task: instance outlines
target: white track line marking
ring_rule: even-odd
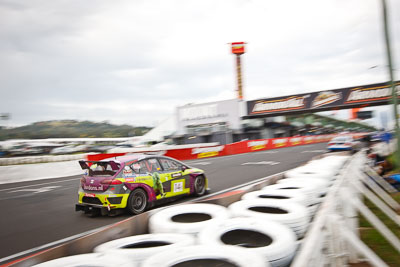
[[[196,165],[209,165],[213,163],[210,162],[193,162],[189,164]]]
[[[268,161],[262,161],[258,162],[248,162],[240,164],[243,166],[246,165],[275,165],[280,164],[280,162]]]
[[[8,193],[21,192],[31,192],[35,194],[40,193],[47,192],[55,189],[60,187],[62,186],[46,186],[48,187],[44,187],[33,189],[25,188],[27,189],[20,189],[8,192]]]
[[[317,153],[326,152],[326,150],[313,150],[309,151],[303,151],[300,153]]]
[[[33,187],[41,185],[45,185],[57,183],[67,182],[68,181],[79,180],[82,178],[72,178],[74,179],[70,179],[58,181],[44,183],[29,185],[23,186],[11,188],[3,189],[0,190],[0,192],[5,191],[13,190],[18,189],[30,187]]]

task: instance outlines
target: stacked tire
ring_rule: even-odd
[[[297,191],[281,189],[282,190],[260,190],[254,191],[244,194],[241,198],[242,200],[261,199],[274,200],[278,200],[284,203],[290,202],[294,202],[300,204],[306,207],[308,203],[308,199],[307,199],[305,194],[299,191]]]
[[[113,240],[102,244],[94,248],[94,252],[121,256],[123,258],[128,258],[131,262],[139,264],[150,257],[165,250],[172,251],[182,247],[193,245],[195,244],[195,238],[191,235],[172,233],[161,233],[159,234],[148,234],[132,236]]]
[[[258,218],[264,220],[277,222],[284,225],[292,230],[296,235],[297,239],[302,239],[308,227],[310,221],[308,209],[300,204],[293,202],[289,202],[285,203],[281,201],[260,199],[260,200],[254,199],[256,200],[243,200],[233,203],[228,207],[234,217],[243,217]]]
[[[230,217],[228,209],[222,206],[211,204],[199,203],[197,204],[187,204],[169,207],[159,211],[150,217],[149,222],[149,231],[152,233],[180,233],[196,235],[205,227],[210,224],[225,220]]]
[[[292,178],[304,177],[311,178],[324,179],[330,181],[331,185],[336,178],[336,176],[347,160],[349,156],[328,156],[323,158],[311,161],[304,165],[285,172],[285,177]]]
[[[220,245],[232,245],[244,247],[248,250],[262,256],[265,262],[269,262],[270,266],[279,267],[288,266],[295,254],[296,248],[295,238],[294,232],[284,225],[274,221],[257,218],[233,218],[214,224],[210,225],[199,233],[199,242],[207,246]],[[252,266],[250,263],[246,266]]]
[[[262,191],[269,192],[281,191],[282,190],[293,192],[293,194],[300,193],[304,195],[306,199],[305,202],[305,206],[309,211],[309,217],[311,218],[314,214],[318,205],[320,202],[320,195],[318,191],[318,187],[316,185],[312,184],[308,184],[300,182],[293,182],[291,183],[279,183],[271,185],[266,186],[262,188]]]
[[[322,179],[313,178],[309,177],[297,177],[299,178],[292,177],[294,178],[289,178],[281,179],[276,183],[279,184],[286,184],[286,185],[290,184],[292,185],[300,183],[303,184],[311,184],[315,186],[316,187],[317,197],[317,201],[318,199],[320,203],[321,202],[323,197],[327,194],[331,185],[329,181]]]
[[[184,255],[197,255],[195,258],[205,264],[208,260],[216,261],[216,258],[226,260],[239,266],[254,266],[248,261],[244,261],[243,265],[236,259],[236,255],[227,251],[234,245],[245,251],[262,258],[262,262],[267,266],[281,267],[288,266],[294,256],[297,246],[296,241],[297,237],[294,231],[284,224],[269,219],[238,215],[232,211],[231,206],[227,208],[218,205],[210,204],[187,204],[171,207],[161,210],[151,216],[149,220],[149,230],[153,233],[180,233],[192,236],[197,239],[197,247],[181,249],[178,250],[182,255],[176,255],[176,259],[172,260],[173,257],[166,252],[164,256],[160,255],[155,255],[153,260],[146,261],[144,266],[151,266],[157,263],[167,262],[176,264],[188,260],[188,256],[181,256]],[[305,229],[293,225],[301,236],[305,233]],[[209,257],[209,259],[196,257],[201,255]],[[244,218],[230,218],[233,216],[238,216]],[[299,205],[302,209],[306,212],[305,208]],[[171,265],[160,265],[163,266],[173,266]],[[299,208],[297,206],[291,210]],[[199,250],[197,252],[191,249]],[[186,264],[195,264],[192,262]],[[213,250],[209,249],[212,246]]]
[[[167,251],[157,254],[142,263],[141,267],[153,267],[190,266],[225,266],[246,267],[250,266],[255,267],[268,267],[270,266],[261,255],[244,248],[234,246],[204,245],[195,245],[197,246],[182,247],[175,250]]]

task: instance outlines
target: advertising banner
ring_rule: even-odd
[[[388,104],[391,97],[391,86],[387,83],[367,85],[324,91],[273,98],[255,100],[251,101],[247,101],[247,114],[249,117],[256,116],[276,116],[284,114],[307,113],[305,112],[312,113],[327,110],[334,108],[350,108],[363,105],[379,105]],[[397,93],[399,94],[400,89],[400,81],[395,82]]]

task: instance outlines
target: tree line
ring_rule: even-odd
[[[17,139],[34,139],[57,138],[104,138],[124,137],[139,136],[144,134],[152,128],[142,126],[138,127],[127,125],[116,125],[105,122],[100,122],[100,123],[89,121],[61,120],[54,120],[52,121],[35,122],[31,124],[19,127],[11,128],[0,127],[0,140]]]

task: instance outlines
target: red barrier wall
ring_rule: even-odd
[[[222,156],[253,152],[280,148],[294,146],[304,145],[329,141],[338,134],[331,134],[329,135],[321,135],[305,136],[287,137],[267,139],[251,140],[242,141],[230,144],[210,147],[199,147],[193,148],[175,149],[155,151],[149,151],[143,150],[142,153],[150,152],[153,153],[157,153],[180,160],[191,160],[205,158]],[[95,161],[111,157],[124,155],[130,153],[114,153],[112,154],[102,154],[88,155],[86,159]],[[356,139],[364,135],[362,133],[352,134]]]

